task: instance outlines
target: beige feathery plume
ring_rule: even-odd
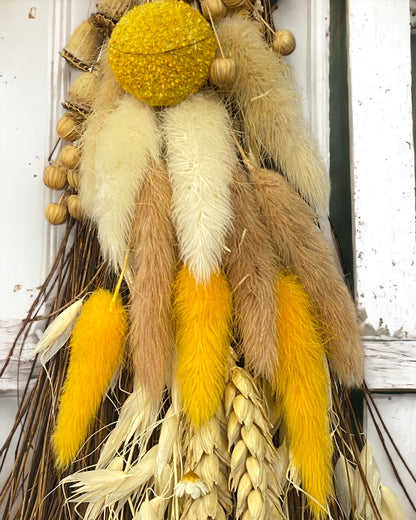
[[[95,198],[92,204],[92,219],[96,223],[98,231],[98,237],[104,258],[108,260],[115,272],[119,271],[123,263],[135,209],[135,202],[150,164],[159,162],[160,153],[161,137],[155,112],[153,108],[139,101],[129,94],[125,94],[119,101],[115,109],[106,117],[100,132],[96,137],[95,174]]]
[[[80,163],[80,182],[79,195],[83,213],[88,217],[92,217],[93,210],[96,193],[95,168],[95,161],[97,138],[99,135],[106,117],[116,106],[118,101],[125,93],[121,86],[114,77],[108,63],[108,47],[106,42],[102,50],[99,62],[96,69],[99,77],[98,87],[96,92],[92,110],[85,123],[85,128],[80,141],[81,154]]]
[[[321,332],[327,347],[330,364],[338,378],[346,385],[361,384],[363,376],[363,352],[354,304],[349,292],[338,270],[329,248],[319,229],[314,222],[314,215],[308,206],[289,185],[282,176],[275,172],[263,169],[251,168],[251,177],[253,181],[259,205],[264,217],[283,268],[296,275],[305,289],[320,320]]]
[[[246,367],[256,375],[262,375],[270,381],[274,380],[278,360],[276,322],[275,318],[277,305],[276,290],[275,290],[278,272],[275,256],[268,232],[258,208],[253,189],[242,169],[235,169],[231,186],[232,206],[234,215],[233,228],[229,231],[226,242],[226,252],[223,259],[225,271],[230,282],[235,308],[235,318],[240,336]]]
[[[130,329],[129,347],[134,369],[134,377],[142,385],[146,387],[151,397],[158,397],[163,390],[167,375],[171,373],[172,355],[175,341],[172,321],[171,300],[172,285],[174,281],[177,259],[175,236],[171,215],[171,188],[166,165],[153,165],[147,175],[136,203],[135,215],[132,227],[131,242],[132,251],[130,257],[132,269],[135,275],[131,288]]]
[[[233,168],[237,160],[227,111],[222,103],[212,91],[203,91],[191,96],[177,106],[166,108],[164,124],[167,150],[167,163],[173,191],[173,214],[178,237],[180,257],[189,268],[197,283],[207,283],[211,275],[219,270],[227,231],[231,228],[231,210],[229,186],[231,181]]]
[[[236,103],[241,113],[248,149],[262,162],[263,157],[272,162],[287,177],[289,181],[300,193],[305,200],[319,213],[328,214],[330,185],[328,175],[318,153],[317,148],[307,130],[303,120],[301,103],[294,86],[290,71],[283,58],[272,51],[268,46],[259,30],[259,25],[255,21],[237,16],[225,17],[217,26],[217,33],[225,56],[233,58],[236,65],[236,78],[226,95]]]

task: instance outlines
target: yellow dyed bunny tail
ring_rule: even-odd
[[[186,415],[196,427],[209,420],[216,411],[221,399],[224,389],[228,363],[229,347],[231,336],[232,300],[230,288],[222,272],[212,274],[208,283],[197,285],[188,267],[184,266],[179,272],[176,280],[174,304],[174,311],[176,322],[176,340],[178,356],[178,377],[180,385],[181,396]]]
[[[92,422],[97,412],[106,390],[122,358],[127,326],[127,317],[119,295],[113,302],[113,295],[108,291],[100,289],[94,293],[84,305],[73,332],[70,345],[71,350],[68,371],[61,395],[60,404],[56,427],[52,437],[52,441],[56,459],[56,467],[65,468],[72,462],[87,436]]]
[[[281,275],[278,285],[278,315],[277,319],[279,354],[279,363],[277,373],[277,397],[283,414],[293,463],[300,472],[303,488],[308,495],[308,503],[311,511],[317,520],[324,516],[328,500],[332,492],[332,442],[330,433],[328,412],[330,407],[328,392],[329,381],[327,372],[324,348],[320,340],[316,325],[312,316],[309,299],[302,286],[293,275]]]

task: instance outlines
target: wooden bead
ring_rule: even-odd
[[[71,187],[75,189],[78,189],[80,184],[80,175],[79,171],[75,170],[68,170],[67,175],[68,182]]]
[[[236,74],[236,70],[235,61],[231,58],[227,58],[221,57],[215,59],[211,65],[210,70],[210,81],[215,85],[219,87],[223,87],[231,85],[235,80]]]
[[[222,0],[201,0],[200,5],[203,14],[209,21],[211,17],[213,21],[219,21],[223,19],[226,15],[226,8]]]
[[[273,50],[279,54],[286,56],[290,54],[295,50],[296,46],[296,41],[295,37],[291,31],[285,30],[280,30],[275,33],[272,45]]]
[[[45,185],[52,189],[56,190],[60,190],[64,189],[67,185],[67,178],[66,171],[58,166],[52,165],[45,168],[43,175],[43,180]]]
[[[61,150],[58,157],[58,162],[64,166],[69,169],[75,169],[78,164],[80,157],[80,150],[77,146],[70,144],[66,144]]]
[[[83,218],[83,214],[79,198],[79,196],[74,194],[75,195],[70,195],[67,202],[68,206],[68,210],[71,216],[76,219],[80,220]]]
[[[57,132],[60,138],[64,140],[70,141],[72,142],[77,140],[80,136],[80,127],[79,120],[72,115],[74,114],[66,113],[60,119],[57,124]]]
[[[57,203],[50,203],[47,207],[45,211],[45,217],[50,223],[54,225],[58,225],[63,224],[66,220],[68,216],[68,212],[66,207],[61,204]]]

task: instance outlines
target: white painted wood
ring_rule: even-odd
[[[372,390],[379,391],[416,391],[416,342],[412,341],[390,341],[381,339],[379,340],[364,340],[365,354],[365,377],[367,386]]]
[[[1,238],[0,263],[0,364],[6,357],[20,325],[53,263],[63,229],[50,226],[44,217],[44,210],[49,202],[58,200],[60,192],[53,192],[44,186],[42,177],[49,155],[57,140],[56,123],[64,111],[61,105],[73,73],[59,54],[75,27],[88,16],[88,5],[82,0],[1,0],[2,14],[0,18],[0,169],[3,183],[0,198]],[[17,359],[14,359],[0,384],[0,391],[16,390]],[[33,334],[25,346],[27,352],[37,337]],[[21,377],[29,368],[23,362],[20,366]],[[17,384],[24,384],[23,376]]]
[[[414,395],[380,395],[374,395],[374,400],[393,439],[412,472],[416,477],[416,400]],[[398,497],[410,520],[416,520],[416,513],[411,506],[399,484],[385,451],[370,415],[367,410],[364,419],[364,428],[367,433],[373,453],[381,472],[382,483],[391,489]],[[384,429],[382,433],[399,475],[412,501],[416,506],[416,485],[392,448]],[[377,423],[381,422],[376,418]]]
[[[352,170],[355,235],[356,291],[358,303],[366,315],[364,330],[365,335],[377,335],[382,334],[400,339],[416,339],[416,311],[415,218],[415,184],[411,106],[411,79],[409,9],[409,0],[350,0],[348,4],[349,62],[350,89]]]
[[[294,53],[286,57],[287,62],[292,69],[304,106],[305,118],[318,145],[322,157],[329,173],[329,17],[330,5],[329,0],[296,0],[279,0],[277,9],[274,15],[274,22],[277,30],[286,29],[292,31],[295,36],[297,44]]]

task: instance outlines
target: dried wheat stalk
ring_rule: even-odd
[[[192,472],[199,477],[206,488],[206,492],[194,500],[188,495],[183,499],[182,507],[181,520],[198,520],[211,519],[224,520],[232,513],[233,505],[231,494],[228,487],[228,474],[230,462],[230,456],[227,449],[225,417],[221,405],[216,414],[206,423],[196,429],[188,430],[183,449],[187,454],[185,458],[184,469],[185,473]]]
[[[271,435],[272,426],[268,419],[268,415],[260,395],[256,382],[245,369],[235,366],[231,370],[230,381],[227,386],[225,397],[225,409],[228,422],[228,443],[231,454],[230,470],[230,479],[229,483],[231,490],[236,492],[237,498],[235,514],[236,519],[242,518],[246,520],[263,520],[267,518],[284,518],[280,498],[284,490],[275,475],[282,473],[278,468],[277,453]]]

